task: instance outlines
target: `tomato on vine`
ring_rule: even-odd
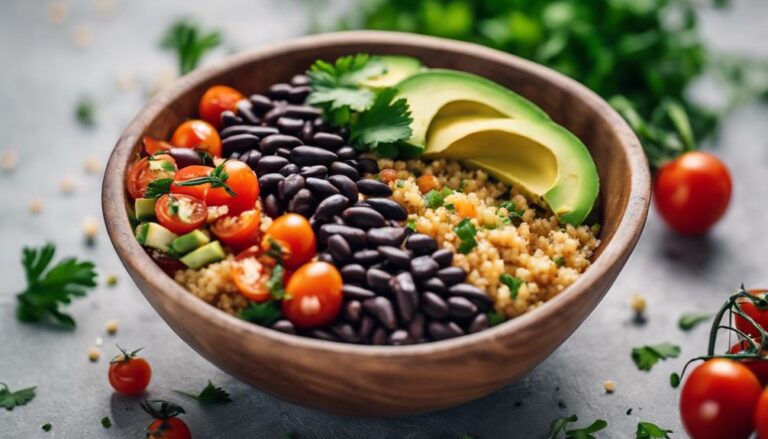
[[[129,352],[125,350],[118,345],[121,354],[111,360],[108,374],[108,378],[111,385],[117,392],[126,395],[136,395],[142,393],[147,387],[150,381],[152,373],[151,368],[147,360],[141,357],[137,357],[138,353],[142,348]]]
[[[179,419],[178,415],[187,413],[181,406],[170,402],[159,400],[145,400],[140,403],[141,408],[155,419],[147,428],[146,438],[151,439],[191,439],[191,431],[183,420]]]

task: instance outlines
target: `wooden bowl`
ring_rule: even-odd
[[[154,98],[125,129],[110,158],[103,183],[102,203],[107,229],[116,251],[142,293],[175,332],[204,357],[223,370],[258,389],[285,400],[337,414],[379,416],[415,414],[454,406],[486,395],[521,377],[551,354],[586,318],[611,286],[635,246],[645,222],[649,201],[650,180],[647,162],[638,140],[622,118],[602,99],[582,85],[547,68],[505,53],[467,43],[400,33],[359,31],[317,35],[272,45],[236,55],[184,77]],[[201,93],[214,84],[228,84],[248,94],[265,91],[270,84],[285,81],[319,58],[327,60],[354,53],[413,55],[429,66],[456,69],[476,73],[505,85],[541,106],[556,121],[573,131],[591,149],[601,180],[600,212],[602,217],[601,243],[592,266],[567,290],[535,310],[491,329],[454,339],[411,346],[394,347],[341,344],[285,334],[240,320],[194,297],[160,269],[136,242],[125,210],[129,202],[124,189],[125,176],[145,134],[166,139],[180,122],[196,114]]]

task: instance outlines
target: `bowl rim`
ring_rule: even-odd
[[[451,351],[467,346],[503,339],[542,319],[556,318],[558,312],[573,302],[586,299],[590,286],[603,276],[609,274],[614,263],[623,263],[625,250],[633,247],[641,234],[647,216],[650,199],[650,173],[647,160],[637,137],[624,120],[607,102],[583,85],[549,68],[504,52],[471,43],[407,33],[383,31],[345,31],[306,36],[269,44],[232,55],[214,64],[200,68],[180,78],[149,101],[135,116],[121,135],[111,154],[105,171],[102,190],[102,209],[108,233],[118,255],[129,272],[139,276],[171,299],[188,317],[203,319],[210,325],[251,337],[263,337],[284,347],[334,354],[350,354],[372,358],[413,357]],[[451,339],[414,345],[396,346],[380,346],[339,343],[284,333],[239,319],[191,294],[158,266],[144,251],[135,239],[123,239],[134,234],[125,210],[126,196],[123,180],[134,145],[143,134],[149,122],[158,117],[167,105],[215,75],[251,62],[255,59],[266,58],[290,51],[356,44],[398,44],[472,55],[508,64],[567,89],[581,100],[593,111],[606,118],[619,139],[630,169],[630,194],[622,217],[611,240],[584,273],[561,293],[536,308],[496,326],[474,333]],[[146,295],[155,293],[141,291]]]

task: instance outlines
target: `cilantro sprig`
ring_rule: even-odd
[[[268,326],[276,322],[282,317],[282,313],[280,303],[274,300],[270,300],[260,303],[253,303],[240,311],[239,316],[242,319],[263,326]]]
[[[186,19],[182,19],[173,23],[166,32],[161,42],[161,47],[175,52],[178,61],[179,71],[182,75],[188,73],[196,68],[204,54],[221,44],[221,34],[217,31],[203,32],[198,24]]]
[[[637,427],[635,439],[670,439],[669,434],[674,432],[671,430],[667,430],[660,427],[652,423],[648,422],[639,422]]]
[[[209,380],[207,384],[200,393],[196,395],[191,393],[175,390],[179,394],[193,398],[202,404],[206,405],[211,404],[226,404],[232,402],[232,400],[228,392],[221,388],[216,386]]]
[[[0,383],[0,407],[2,407],[9,411],[13,410],[15,407],[27,404],[29,402],[36,396],[35,391],[36,387],[31,387],[12,392],[5,383]]]
[[[393,158],[397,156],[399,149],[397,143],[411,137],[412,131],[410,125],[413,121],[407,101],[403,98],[392,101],[398,91],[393,88],[387,88],[378,93],[369,109],[363,112],[350,123],[350,140],[357,149],[364,150],[369,149],[384,158]]]
[[[662,343],[655,345],[649,345],[633,348],[631,354],[632,358],[639,370],[650,371],[655,364],[659,361],[671,358],[677,358],[680,354],[681,350],[679,346],[668,343]]]
[[[688,331],[692,329],[701,323],[705,322],[711,318],[711,314],[707,313],[688,313],[684,314],[679,318],[678,323],[679,328],[684,331]]]
[[[22,253],[22,264],[26,274],[27,288],[17,295],[17,318],[23,322],[38,322],[48,319],[70,329],[76,328],[76,323],[72,317],[61,310],[61,306],[70,304],[73,298],[84,297],[90,289],[96,286],[97,274],[95,270],[95,266],[92,262],[78,261],[75,257],[64,258],[50,268],[56,250],[54,245],[49,243],[38,249],[25,247]]]
[[[569,424],[572,424],[578,421],[578,417],[575,415],[570,415],[572,416],[557,418],[552,422],[550,434],[547,439],[557,439],[563,431],[566,439],[593,439],[596,437],[591,433],[595,433],[606,428],[608,424],[605,420],[599,419],[586,427],[578,429],[565,430]]]

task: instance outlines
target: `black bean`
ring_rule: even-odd
[[[370,265],[381,261],[382,257],[378,251],[370,249],[365,249],[357,251],[353,254],[353,259],[355,262],[365,266],[369,266]]]
[[[261,139],[262,139],[272,134],[277,134],[278,132],[277,128],[261,126],[239,125],[234,125],[226,128],[221,131],[220,136],[223,140],[231,136],[241,134],[251,134]]]
[[[301,140],[294,136],[283,134],[274,134],[266,137],[261,140],[260,148],[263,154],[268,155],[274,154],[279,148],[285,148],[290,149],[303,144]]]
[[[388,343],[395,346],[407,344],[409,340],[409,336],[408,332],[402,329],[400,329],[395,331],[391,334],[389,338]]]
[[[368,289],[358,286],[350,284],[344,284],[342,287],[342,293],[345,299],[350,300],[363,300],[370,299],[376,297],[376,294],[372,291]]]
[[[365,268],[361,265],[357,264],[350,264],[342,267],[340,271],[342,278],[345,283],[361,284],[365,284],[366,278],[366,272]]]
[[[288,159],[290,156],[290,150],[286,148],[278,148],[276,152],[274,153],[278,156]]]
[[[338,189],[329,182],[325,180],[318,178],[312,177],[306,178],[306,187],[311,190],[317,199],[323,199],[335,195],[339,194]]]
[[[283,100],[287,98],[292,88],[290,84],[284,83],[279,83],[271,86],[268,90],[269,97],[274,100]]]
[[[372,208],[376,210],[384,216],[388,220],[404,221],[407,217],[407,211],[400,203],[388,198],[370,198],[366,200]]]
[[[438,294],[443,295],[447,294],[448,290],[446,286],[443,281],[436,277],[434,277],[425,281],[421,284],[422,288],[426,290],[432,291]]]
[[[359,191],[365,195],[373,197],[387,197],[392,195],[392,189],[386,184],[380,181],[375,180],[371,179],[364,179],[356,181]]]
[[[193,149],[187,148],[172,148],[168,150],[168,154],[174,159],[179,169],[189,166],[196,165],[203,165],[203,160],[199,153]]]
[[[322,200],[318,205],[315,214],[316,217],[322,219],[327,219],[339,214],[345,209],[348,204],[347,198],[340,194],[335,194]]]
[[[303,177],[297,174],[287,176],[283,181],[278,184],[278,197],[280,200],[287,201],[292,199],[304,186],[305,181]]]
[[[380,269],[376,268],[369,268],[366,274],[366,284],[372,289],[382,294],[386,294],[390,292],[390,287],[389,283],[392,278],[392,275]]]
[[[290,321],[286,320],[279,320],[270,327],[273,329],[282,332],[292,334],[296,333],[294,325]]]
[[[295,196],[289,201],[287,211],[300,214],[306,217],[311,216],[315,200],[310,191],[304,188],[297,192]]]
[[[404,271],[391,279],[389,284],[391,289],[394,293],[398,308],[398,312],[402,322],[409,322],[418,306],[418,295],[414,281],[410,273]]]
[[[370,247],[386,246],[399,247],[405,238],[405,228],[401,227],[384,227],[380,228],[372,228],[367,231],[367,237]]]
[[[258,137],[248,133],[244,133],[242,134],[232,135],[222,141],[222,150],[225,156],[235,152],[241,152],[257,148],[259,147],[259,139]]]
[[[312,88],[308,86],[298,86],[291,89],[288,96],[288,101],[295,104],[300,104],[304,102],[312,90]]]
[[[256,149],[252,149],[243,153],[239,156],[239,160],[240,160],[247,164],[252,169],[256,168],[260,159],[261,159],[262,155],[260,151]]]
[[[322,114],[321,110],[311,106],[307,105],[289,105],[285,107],[285,116],[288,117],[305,121],[311,121],[313,120]]]
[[[354,181],[348,177],[344,175],[333,175],[328,177],[328,181],[338,188],[343,195],[347,197],[350,201],[354,202],[358,201],[359,197],[359,191]]]
[[[386,332],[383,328],[379,327],[374,332],[371,341],[373,345],[386,345],[388,342],[388,336]]]
[[[229,110],[225,110],[220,114],[221,127],[224,128],[229,127],[235,125],[239,125],[244,123],[243,119],[236,115],[233,111]]]
[[[288,160],[283,157],[270,155],[266,155],[261,158],[258,163],[255,172],[256,170],[257,175],[261,175],[271,173],[276,173],[283,167],[288,164]]]
[[[292,162],[300,166],[323,165],[327,166],[338,159],[338,156],[334,153],[321,148],[310,146],[298,146],[291,151],[291,156],[290,158]]]
[[[408,324],[407,329],[411,340],[415,341],[424,338],[426,319],[422,313],[416,312],[413,316],[411,320]]]
[[[362,305],[360,301],[356,300],[351,300],[344,305],[343,312],[343,316],[348,320],[355,323],[359,321],[361,316],[362,310]]]
[[[362,158],[358,160],[358,165],[359,165],[358,169],[361,173],[374,174],[379,172],[379,168],[376,160],[368,158]]]
[[[444,268],[450,266],[453,260],[453,252],[448,249],[440,249],[433,253],[432,258],[439,264],[440,268]]]
[[[306,121],[303,126],[299,137],[301,138],[304,143],[310,142],[314,133],[314,127],[311,121]]]
[[[488,310],[493,304],[493,300],[482,290],[468,283],[460,283],[449,287],[449,295],[463,297],[470,300],[482,310]]]
[[[359,180],[360,176],[357,170],[353,167],[349,165],[342,162],[336,161],[331,164],[329,168],[329,172],[333,175],[345,175],[353,180]]]
[[[261,119],[258,116],[253,110],[251,102],[248,100],[240,100],[236,105],[237,111],[237,115],[244,120],[245,123],[252,125],[258,125],[261,123]]]
[[[336,153],[340,159],[345,160],[349,160],[354,159],[356,158],[358,154],[357,152],[353,147],[349,146],[344,146],[340,148],[336,151]]]
[[[425,291],[422,296],[422,308],[427,315],[436,319],[442,319],[448,316],[449,312],[449,305],[442,297],[430,291]]]
[[[362,340],[367,340],[376,327],[376,323],[373,317],[367,315],[363,315],[361,319],[359,328],[358,333],[359,340],[364,341]]]
[[[360,172],[359,165],[358,161],[355,159],[345,159],[344,162],[346,164],[353,167],[359,171],[357,172]]]
[[[294,86],[299,86],[308,85],[309,83],[309,78],[307,75],[301,74],[297,74],[292,77],[290,81],[290,84]]]
[[[468,319],[475,316],[478,312],[478,307],[466,298],[459,296],[448,297],[448,303],[450,311],[449,315],[451,318],[460,319]]]
[[[320,227],[319,240],[324,243],[334,234],[338,234],[342,235],[353,249],[357,249],[364,248],[366,244],[366,236],[364,231],[360,229],[344,225],[334,224],[326,224]]]
[[[439,268],[439,264],[429,256],[423,255],[425,256],[418,256],[411,260],[410,269],[414,278],[420,281],[425,280],[435,275]]]
[[[267,97],[263,95],[258,94],[254,94],[249,97],[249,101],[251,102],[253,112],[260,116],[263,115],[274,107],[274,103]]]
[[[276,125],[281,133],[292,135],[296,135],[300,134],[304,124],[301,119],[297,119],[286,117],[281,117],[277,120]]]
[[[451,286],[463,282],[466,278],[466,272],[462,268],[458,267],[446,267],[438,271],[436,276],[447,286]]]
[[[278,188],[279,183],[285,179],[284,175],[277,173],[270,173],[266,174],[263,174],[258,178],[260,191],[263,194],[267,194],[276,193]]]
[[[233,152],[229,154],[228,158],[231,160],[239,160],[240,156],[240,153],[238,152]]]
[[[369,314],[377,318],[378,321],[385,327],[390,330],[395,330],[397,323],[393,306],[390,300],[382,296],[378,296],[373,298],[368,299],[363,302],[363,309]]]
[[[287,177],[287,176],[291,175],[295,175],[299,173],[299,168],[295,164],[289,163],[279,170],[279,173]]]
[[[265,214],[272,218],[276,218],[281,215],[282,211],[280,204],[275,194],[270,194],[263,198],[262,207]]]
[[[314,135],[312,144],[323,148],[335,150],[344,145],[344,138],[336,134],[324,132],[318,132],[314,134]]]
[[[327,167],[322,165],[316,165],[314,166],[307,166],[301,167],[300,174],[306,178],[311,177],[321,178],[325,177],[328,171]]]
[[[424,234],[416,233],[409,236],[406,240],[405,247],[411,250],[418,255],[424,255],[434,253],[437,249],[437,242],[431,237]]]
[[[369,203],[366,202],[368,201],[358,201],[353,204],[354,207],[366,207],[370,208],[371,207]]]
[[[285,116],[285,105],[278,105],[276,104],[274,108],[265,113],[263,117],[263,122],[268,125],[274,125],[279,118]]]
[[[318,254],[318,260],[322,262],[326,262],[331,264],[335,264],[333,257],[330,253],[324,252]]]
[[[480,313],[474,318],[470,324],[468,329],[468,333],[475,333],[490,327],[490,322],[488,317],[485,313]]]
[[[379,212],[369,207],[349,207],[342,213],[342,217],[347,224],[357,227],[367,229],[375,227],[382,227],[386,225],[386,220]]]
[[[330,341],[338,341],[337,337],[331,332],[325,329],[321,329],[317,328],[318,329],[312,329],[309,333],[310,336],[316,338],[323,340]]]
[[[395,247],[389,246],[378,246],[378,252],[382,254],[386,259],[389,263],[396,267],[403,268],[407,268],[410,266],[411,258],[410,254],[404,250]]]
[[[328,251],[335,258],[333,259],[343,264],[347,262],[351,257],[352,251],[349,245],[345,239],[340,235],[331,236],[327,242]]]
[[[436,340],[442,340],[456,337],[464,335],[464,331],[457,324],[453,322],[443,323],[434,321],[429,323],[428,327],[428,331],[431,336]]]

